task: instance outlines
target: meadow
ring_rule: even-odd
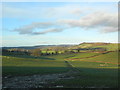
[[[91,56],[96,55],[96,53],[86,53],[70,54],[47,56],[46,58],[46,56],[35,58],[22,57],[15,57],[7,56],[3,56],[3,76],[20,76],[29,75],[40,74],[44,74],[61,73],[68,72],[70,69],[66,64],[64,61],[66,58],[76,69],[77,67],[80,71],[79,73],[75,74],[71,74],[71,75],[76,77],[77,78],[66,80],[61,80],[54,82],[58,85],[62,85],[67,88],[68,87],[89,87],[118,87],[118,64],[114,64],[108,63],[106,66],[105,63],[98,62],[94,62],[94,61],[98,60],[102,60],[104,62],[107,60],[107,62],[117,62],[116,52],[112,52],[110,53],[101,55],[98,57],[91,58],[87,58],[87,61],[83,59],[83,58]],[[82,62],[81,60],[74,60],[74,58],[82,58]],[[103,64],[103,66],[101,66],[99,65]],[[93,62],[90,62],[91,59]],[[81,56],[83,57],[80,57]],[[69,60],[70,59],[72,60]]]
[[[7,57],[3,57],[3,75],[13,75],[11,76],[16,75],[29,75],[38,74],[42,74],[53,73],[66,72],[68,69],[66,65],[63,61],[52,59],[54,58],[36,58],[38,59],[34,58],[29,58],[29,60],[27,56],[27,58],[23,57],[25,58],[16,57],[12,57],[6,56]]]
[[[117,88],[118,86],[118,67],[119,65],[118,60],[119,56],[118,54],[119,52],[115,50],[115,47],[113,51],[105,53],[99,52],[88,52],[70,53],[66,53],[54,55],[45,55],[37,57],[25,55],[14,55],[16,56],[10,55],[5,55],[1,56],[2,58],[2,65],[3,73],[2,71],[3,77],[26,76],[33,75],[43,75],[60,74],[69,72],[69,76],[75,77],[74,78],[55,80],[53,81],[55,82],[49,85],[55,85],[62,86],[65,88],[79,88],[83,87],[90,88]],[[110,46],[110,45],[106,47],[110,47],[108,49],[113,46]],[[55,52],[53,51],[48,51],[51,52]],[[71,64],[71,66],[69,65],[67,64]],[[44,52],[45,54],[45,51],[41,51]],[[113,50],[113,48],[111,48],[112,50]],[[78,73],[73,73],[76,72]],[[72,69],[71,67],[72,65]]]
[[[118,52],[110,52],[112,53],[103,54],[96,57],[87,58],[83,59],[83,56],[81,60],[80,57],[74,60],[74,58],[70,59],[67,60],[76,68],[80,70],[81,71],[74,76],[77,78],[68,80],[63,80],[56,82],[58,85],[64,85],[69,88],[69,87],[73,88],[71,87],[84,87],[93,88],[91,87],[95,88],[98,87],[105,88],[112,87],[110,88],[115,87],[113,88],[118,87],[118,62],[117,64],[118,60]],[[105,63],[106,61],[112,63]],[[103,61],[101,62],[95,62],[97,61]],[[88,57],[90,55],[89,53]],[[87,52],[86,55],[88,54]]]

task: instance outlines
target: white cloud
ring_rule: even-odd
[[[83,10],[80,9],[80,8],[76,8],[71,11],[70,12],[71,14],[75,14],[78,15],[83,14]]]
[[[51,33],[56,32],[60,32],[64,30],[62,29],[58,28],[60,29],[56,28],[52,28],[54,29],[49,29],[39,32],[35,32],[31,33],[34,35],[45,34],[50,33],[53,32]]]
[[[87,29],[91,29],[96,28],[100,29],[100,32],[105,33],[113,32],[117,32],[118,30],[118,15],[117,13],[113,13],[99,12],[96,12],[92,13],[82,17],[79,19],[78,20],[74,19],[59,20],[54,22],[35,22],[25,26],[18,28],[14,29],[14,31],[16,31],[20,33],[21,34],[31,34],[35,35],[44,34],[52,32],[60,32],[66,29],[67,28],[73,28],[78,27],[82,28],[86,30]],[[41,31],[37,31],[36,33],[35,29],[44,29]]]
[[[18,28],[16,28],[12,31],[16,31],[20,33],[18,34],[35,34],[33,35],[41,34],[45,34],[51,32],[59,32],[64,30],[67,28],[72,28],[79,27],[85,29],[100,28],[101,31],[100,32],[108,33],[111,32],[116,32],[118,29],[118,14],[116,13],[106,11],[102,11],[93,12],[97,10],[98,9],[88,9],[84,7],[86,6],[81,6],[78,4],[67,4],[69,5],[65,4],[67,5],[49,7],[49,6],[47,7],[43,6],[45,7],[38,6],[34,7],[20,8],[12,6],[4,5],[3,6],[3,17],[22,18],[39,18],[46,19],[53,18],[53,21],[49,22],[47,21],[35,22],[28,25],[23,26]],[[43,29],[42,31],[40,30],[36,32],[35,29]],[[88,5],[87,7],[89,7]]]
[[[54,26],[54,24],[49,22],[34,22],[29,25],[26,25],[22,27],[16,28],[12,31],[16,31],[20,33],[18,34],[38,34],[38,32],[34,32],[35,29],[40,29],[49,28],[53,26]],[[49,31],[45,32],[39,32],[40,35],[40,33],[43,34],[49,32]]]
[[[106,32],[116,32],[118,27],[118,14],[117,13],[113,13],[101,12],[95,12],[91,14],[89,14],[87,15],[82,17],[78,20],[71,20],[73,19],[69,20],[61,20],[58,22],[62,22],[70,27],[82,27],[86,29],[93,28],[99,28],[97,27],[102,28],[104,29],[101,31]]]
[[[101,33],[105,33],[116,32],[118,31],[118,28],[116,27],[104,27],[101,31]]]

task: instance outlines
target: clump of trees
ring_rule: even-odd
[[[99,52],[106,51],[106,49],[104,48],[81,48],[73,49],[62,47],[51,47],[53,48],[48,48],[42,49],[38,48],[29,50],[23,49],[13,49],[15,48],[11,49],[2,49],[3,56],[4,55],[26,55],[38,57],[42,56],[51,55],[55,55],[69,53],[67,54],[74,53],[79,53],[83,51],[87,51],[86,52],[90,51],[95,52]],[[43,52],[44,51],[46,52]]]
[[[31,49],[31,54],[29,55],[33,56],[38,57],[42,55],[41,53],[43,52],[39,49],[33,49],[32,51]]]
[[[30,55],[30,52],[28,50],[20,49],[2,49],[2,55]]]

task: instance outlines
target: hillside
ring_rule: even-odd
[[[120,44],[116,43],[81,43],[81,44],[69,47],[69,49],[87,49],[85,48],[90,49],[97,49],[101,48],[102,50],[102,48],[107,50],[108,51],[115,51],[119,49],[118,46],[119,44],[120,46]]]
[[[32,87],[38,87],[47,88],[45,87],[51,88],[51,87],[55,88],[59,86],[60,86],[64,88],[68,88],[79,87],[77,88],[84,87],[103,87],[101,88],[107,87],[109,88],[114,87],[118,87],[118,70],[120,63],[118,63],[118,44],[112,43],[80,43],[82,44],[71,46],[62,46],[58,45],[58,46],[54,45],[52,46],[46,45],[46,47],[39,48],[41,47],[36,47],[41,49],[33,49],[29,50],[21,49],[16,49],[12,48],[8,50],[4,49],[1,56],[2,58],[2,69],[3,83],[4,81],[3,87],[11,88],[22,87],[27,87],[31,88]]]
[[[42,49],[47,48],[60,47],[65,47],[74,46],[72,45],[39,45],[35,46],[24,46],[12,47],[2,47],[2,49],[14,49],[12,48],[19,49],[34,49],[38,48]]]

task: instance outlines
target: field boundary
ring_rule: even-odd
[[[80,70],[73,65],[68,61],[65,60],[65,64],[66,63],[68,67],[70,67],[72,71],[76,72],[80,72]]]
[[[80,59],[91,58],[96,57],[101,55],[109,53],[108,51],[107,53],[103,53],[91,56],[87,57],[79,58],[75,58],[73,59],[77,59],[75,60]],[[72,60],[70,59],[65,59],[68,60]]]
[[[83,59],[92,58],[97,57],[104,54],[111,53],[109,52],[105,53],[100,54],[87,57],[81,58],[74,58],[64,59],[67,60],[74,60],[85,61],[92,62],[105,63],[118,64],[120,64],[120,63],[115,63],[109,62],[97,61],[84,60],[80,60]]]

